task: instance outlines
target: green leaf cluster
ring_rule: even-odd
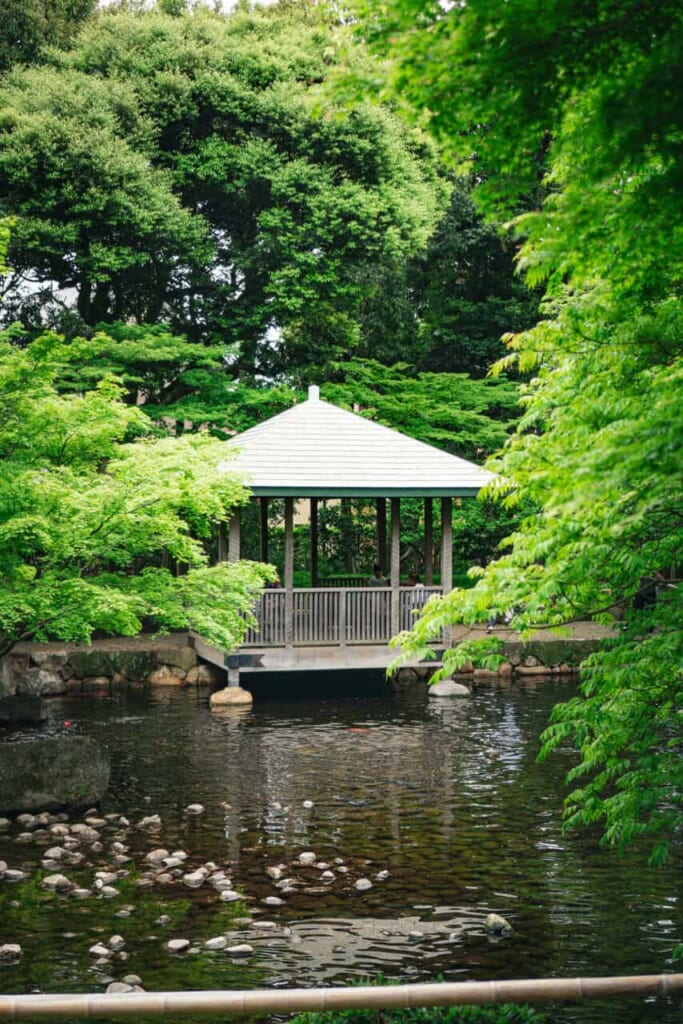
[[[96,629],[122,635],[138,633],[145,617],[152,617],[160,629],[194,628],[228,649],[242,637],[255,597],[270,573],[267,567],[248,562],[210,567],[206,547],[215,528],[228,517],[232,506],[246,501],[246,493],[238,481],[221,467],[225,459],[224,445],[204,435],[152,437],[149,420],[137,407],[121,401],[121,385],[108,376],[84,394],[60,394],[54,382],[71,355],[59,337],[46,334],[22,349],[0,340],[0,457],[3,463],[0,490],[0,651],[5,654],[20,639],[88,641]]]
[[[418,4],[412,0],[393,0],[379,9],[365,8],[365,36],[390,58],[389,78],[407,106],[416,105],[456,156],[479,169],[479,201],[497,214],[522,212],[513,225],[522,240],[517,262],[532,284],[546,287],[544,318],[536,327],[508,338],[510,353],[499,365],[532,376],[523,390],[524,415],[502,455],[489,463],[498,475],[488,494],[510,507],[530,499],[540,511],[525,517],[509,538],[506,553],[478,575],[478,586],[433,603],[405,645],[418,650],[450,622],[483,622],[493,613],[510,612],[522,633],[584,617],[615,623],[615,636],[583,666],[582,696],[558,708],[545,738],[545,754],[567,741],[580,753],[566,812],[568,824],[602,823],[605,841],[619,846],[644,838],[658,863],[683,824],[682,732],[683,654],[680,553],[683,548],[683,493],[681,489],[683,322],[681,317],[683,114],[676,84],[681,69],[683,14],[678,4],[613,0],[589,4],[475,0],[465,5]],[[495,641],[464,645],[447,657],[447,670],[473,657],[495,668]]]

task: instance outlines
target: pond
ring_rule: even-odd
[[[16,841],[16,830],[0,838],[0,859],[32,871],[28,880],[12,885],[0,881],[0,942],[19,942],[25,952],[19,964],[0,966],[0,991],[103,991],[110,980],[135,972],[148,990],[188,988],[243,988],[335,984],[381,975],[405,981],[464,980],[662,972],[671,969],[671,951],[683,936],[680,862],[649,870],[633,853],[621,858],[599,847],[596,835],[562,835],[559,815],[571,750],[537,765],[538,737],[553,704],[572,695],[572,683],[543,679],[477,688],[470,699],[430,698],[421,686],[391,695],[376,677],[358,675],[334,694],[334,675],[319,675],[306,694],[286,675],[259,689],[253,708],[221,714],[209,712],[207,691],[161,689],[51,700],[46,732],[73,730],[100,740],[111,755],[113,782],[99,812],[113,816],[102,830],[103,850],[67,875],[82,884],[92,885],[95,870],[111,866],[111,841],[122,841],[130,858],[113,899],[60,896],[40,890],[37,873],[45,846]],[[184,872],[211,861],[245,897],[245,903],[223,903],[210,883],[191,890],[177,877],[160,884],[140,884],[146,852],[159,847],[187,852]],[[680,1000],[552,1007],[553,1022],[680,1022]],[[125,939],[125,956],[94,964],[88,948],[117,932]],[[254,950],[242,959],[204,948],[204,940],[224,934]],[[515,930],[507,939],[487,936],[483,922],[491,911],[505,916]],[[188,938],[196,951],[181,958],[168,953],[167,941]],[[161,829],[150,833],[133,826],[152,813],[161,815]],[[314,851],[317,866],[303,867],[297,858]],[[203,814],[189,815],[184,809],[197,802],[205,807]],[[354,888],[361,877],[373,883],[366,892]]]

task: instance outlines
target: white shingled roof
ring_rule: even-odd
[[[469,462],[319,399],[318,389],[312,386],[309,390],[309,399],[234,437],[226,445],[239,451],[237,457],[223,464],[221,468],[238,473],[255,495],[309,497],[474,496],[493,475]]]

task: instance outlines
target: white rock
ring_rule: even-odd
[[[61,874],[54,874],[44,877],[41,883],[41,887],[52,890],[63,890],[71,888],[73,885],[67,877]]]
[[[118,890],[110,885],[105,885],[101,888],[100,892],[103,897],[107,899],[114,898],[120,895]]]
[[[228,902],[232,902],[240,900],[242,898],[240,894],[236,891],[228,889],[224,891],[220,892],[220,897],[221,901]]]
[[[429,695],[435,697],[449,696],[466,697],[471,696],[471,691],[465,686],[452,680],[443,680],[429,687]]]
[[[44,858],[57,861],[61,860],[66,854],[67,851],[62,847],[52,847],[47,850],[43,853]]]
[[[390,874],[388,870],[382,870],[375,875],[376,880],[383,881],[389,878]]]
[[[13,962],[19,960],[22,955],[22,949],[19,944],[11,943],[6,943],[1,945],[0,946],[0,962]]]
[[[335,870],[340,874],[344,874],[348,873],[348,867],[344,865],[339,865]]]
[[[513,933],[513,928],[507,920],[501,916],[495,913],[490,913],[485,920],[485,928],[488,933],[497,935],[508,936]]]
[[[89,897],[93,894],[90,889],[77,887],[71,890],[70,895],[76,898],[85,898]]]
[[[112,982],[107,986],[106,993],[108,995],[134,993],[138,988],[124,982]]]
[[[276,866],[270,866],[266,868],[266,874],[275,881],[281,879],[284,869],[282,865],[278,865]]]
[[[322,872],[321,876],[321,880],[325,882],[331,882],[335,880],[335,876],[334,872],[328,870]]]
[[[19,869],[6,869],[5,874],[5,881],[10,882],[18,882],[22,881],[27,878],[27,873]]]
[[[302,807],[305,809],[312,809],[314,806],[314,802],[309,800],[306,800],[302,802]]]
[[[60,823],[51,826],[49,830],[51,835],[58,837],[64,837],[69,835],[69,828],[67,825]]]
[[[315,863],[315,868],[321,871],[327,870],[330,866],[328,862],[320,861]]]
[[[218,892],[222,892],[229,891],[233,889],[233,884],[231,879],[224,878],[212,881],[213,888]]]
[[[6,862],[4,860],[0,860],[0,879],[3,878],[8,866]]]
[[[115,934],[110,937],[107,944],[112,951],[117,952],[123,949],[126,944],[125,939],[121,935]]]
[[[244,943],[226,947],[226,953],[231,956],[237,957],[242,956],[246,956],[252,954],[254,951],[253,947],[248,944]]]
[[[169,851],[162,848],[157,848],[148,853],[145,857],[145,862],[155,865],[164,863],[169,857]]]
[[[35,820],[35,816],[29,813],[23,813],[16,817],[16,824],[20,825],[21,827],[27,829],[34,825]]]
[[[141,830],[154,830],[160,828],[162,823],[159,814],[145,816],[136,823],[136,827]]]
[[[251,922],[251,926],[258,929],[265,930],[272,930],[277,928],[276,922],[265,920],[255,920]]]
[[[98,817],[87,817],[85,820],[86,824],[93,828],[101,828],[107,826],[107,822],[105,819]]]
[[[417,930],[413,930],[408,933],[408,938],[413,941],[418,941],[424,938],[424,933]]]
[[[139,976],[134,974],[130,974],[123,977],[122,982],[129,985],[134,986],[142,986],[142,980]]]
[[[206,881],[206,875],[205,871],[201,869],[197,869],[196,871],[183,875],[182,878],[183,883],[190,888],[198,888]]]
[[[205,807],[198,803],[194,804],[191,804],[186,807],[184,811],[185,814],[193,816],[198,816],[205,813]]]
[[[281,906],[285,903],[283,900],[277,897],[272,896],[268,896],[262,901],[265,905],[274,907]]]
[[[163,860],[163,864],[166,869],[170,870],[181,866],[184,862],[184,860],[173,856],[168,856]]]
[[[100,958],[108,958],[112,956],[112,951],[108,947],[101,943],[97,943],[88,949],[89,955]]]
[[[190,941],[186,939],[172,939],[167,944],[167,948],[169,952],[176,954],[186,952],[190,947]]]
[[[211,950],[222,950],[228,945],[227,940],[223,935],[208,939],[204,944],[205,948]]]
[[[102,882],[103,885],[107,885],[117,880],[118,874],[114,872],[103,871],[99,871],[95,873],[95,878]]]
[[[7,831],[10,827],[11,823],[10,820],[4,817],[0,817],[0,831]]]
[[[172,919],[169,915],[162,915],[156,919],[155,924],[163,926],[170,924]]]
[[[312,865],[316,863],[317,857],[315,853],[308,851],[300,854],[298,858],[299,863],[303,865]]]
[[[360,878],[355,882],[354,887],[357,891],[362,892],[367,891],[373,888],[373,884],[369,879],[365,878]]]

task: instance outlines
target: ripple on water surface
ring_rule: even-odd
[[[478,689],[470,700],[429,699],[422,690],[402,695],[285,702],[261,699],[250,709],[219,716],[208,711],[207,693],[171,690],[51,701],[48,729],[59,732],[67,719],[78,732],[95,736],[109,749],[113,781],[101,812],[123,814],[132,822],[156,812],[163,818],[161,831],[153,835],[111,824],[102,858],[116,833],[124,839],[139,870],[145,853],[155,846],[187,851],[187,870],[212,861],[248,899],[249,914],[221,902],[210,885],[191,890],[179,883],[140,890],[129,875],[119,899],[77,899],[42,893],[34,879],[13,887],[0,883],[0,941],[19,941],[26,951],[19,965],[0,967],[3,991],[99,990],[106,978],[137,972],[150,989],[333,984],[375,974],[410,980],[644,973],[671,970],[670,951],[682,935],[680,871],[674,866],[655,871],[600,849],[591,837],[563,836],[559,818],[570,751],[537,765],[538,737],[553,703],[570,695],[568,685],[547,680],[541,686]],[[680,1004],[630,1003],[553,1008],[552,1021],[679,1022]],[[93,965],[87,948],[114,933],[124,935],[128,959]],[[0,858],[36,869],[43,851],[34,844],[16,844],[13,834],[0,841]],[[204,950],[204,940],[225,932],[231,944],[249,943],[254,954],[238,960],[225,950]],[[508,940],[486,936],[483,920],[492,910],[508,918],[515,930]],[[188,937],[199,951],[185,958],[170,957],[164,945],[172,937]],[[206,813],[191,818],[183,808],[201,802]],[[300,853],[315,852],[314,865],[300,865]],[[354,884],[366,877],[373,886],[361,893]],[[168,925],[156,923],[162,913],[172,918]],[[264,904],[267,897],[282,899],[282,905]],[[127,917],[116,917],[122,906],[131,908]],[[276,879],[266,869],[282,869]]]

